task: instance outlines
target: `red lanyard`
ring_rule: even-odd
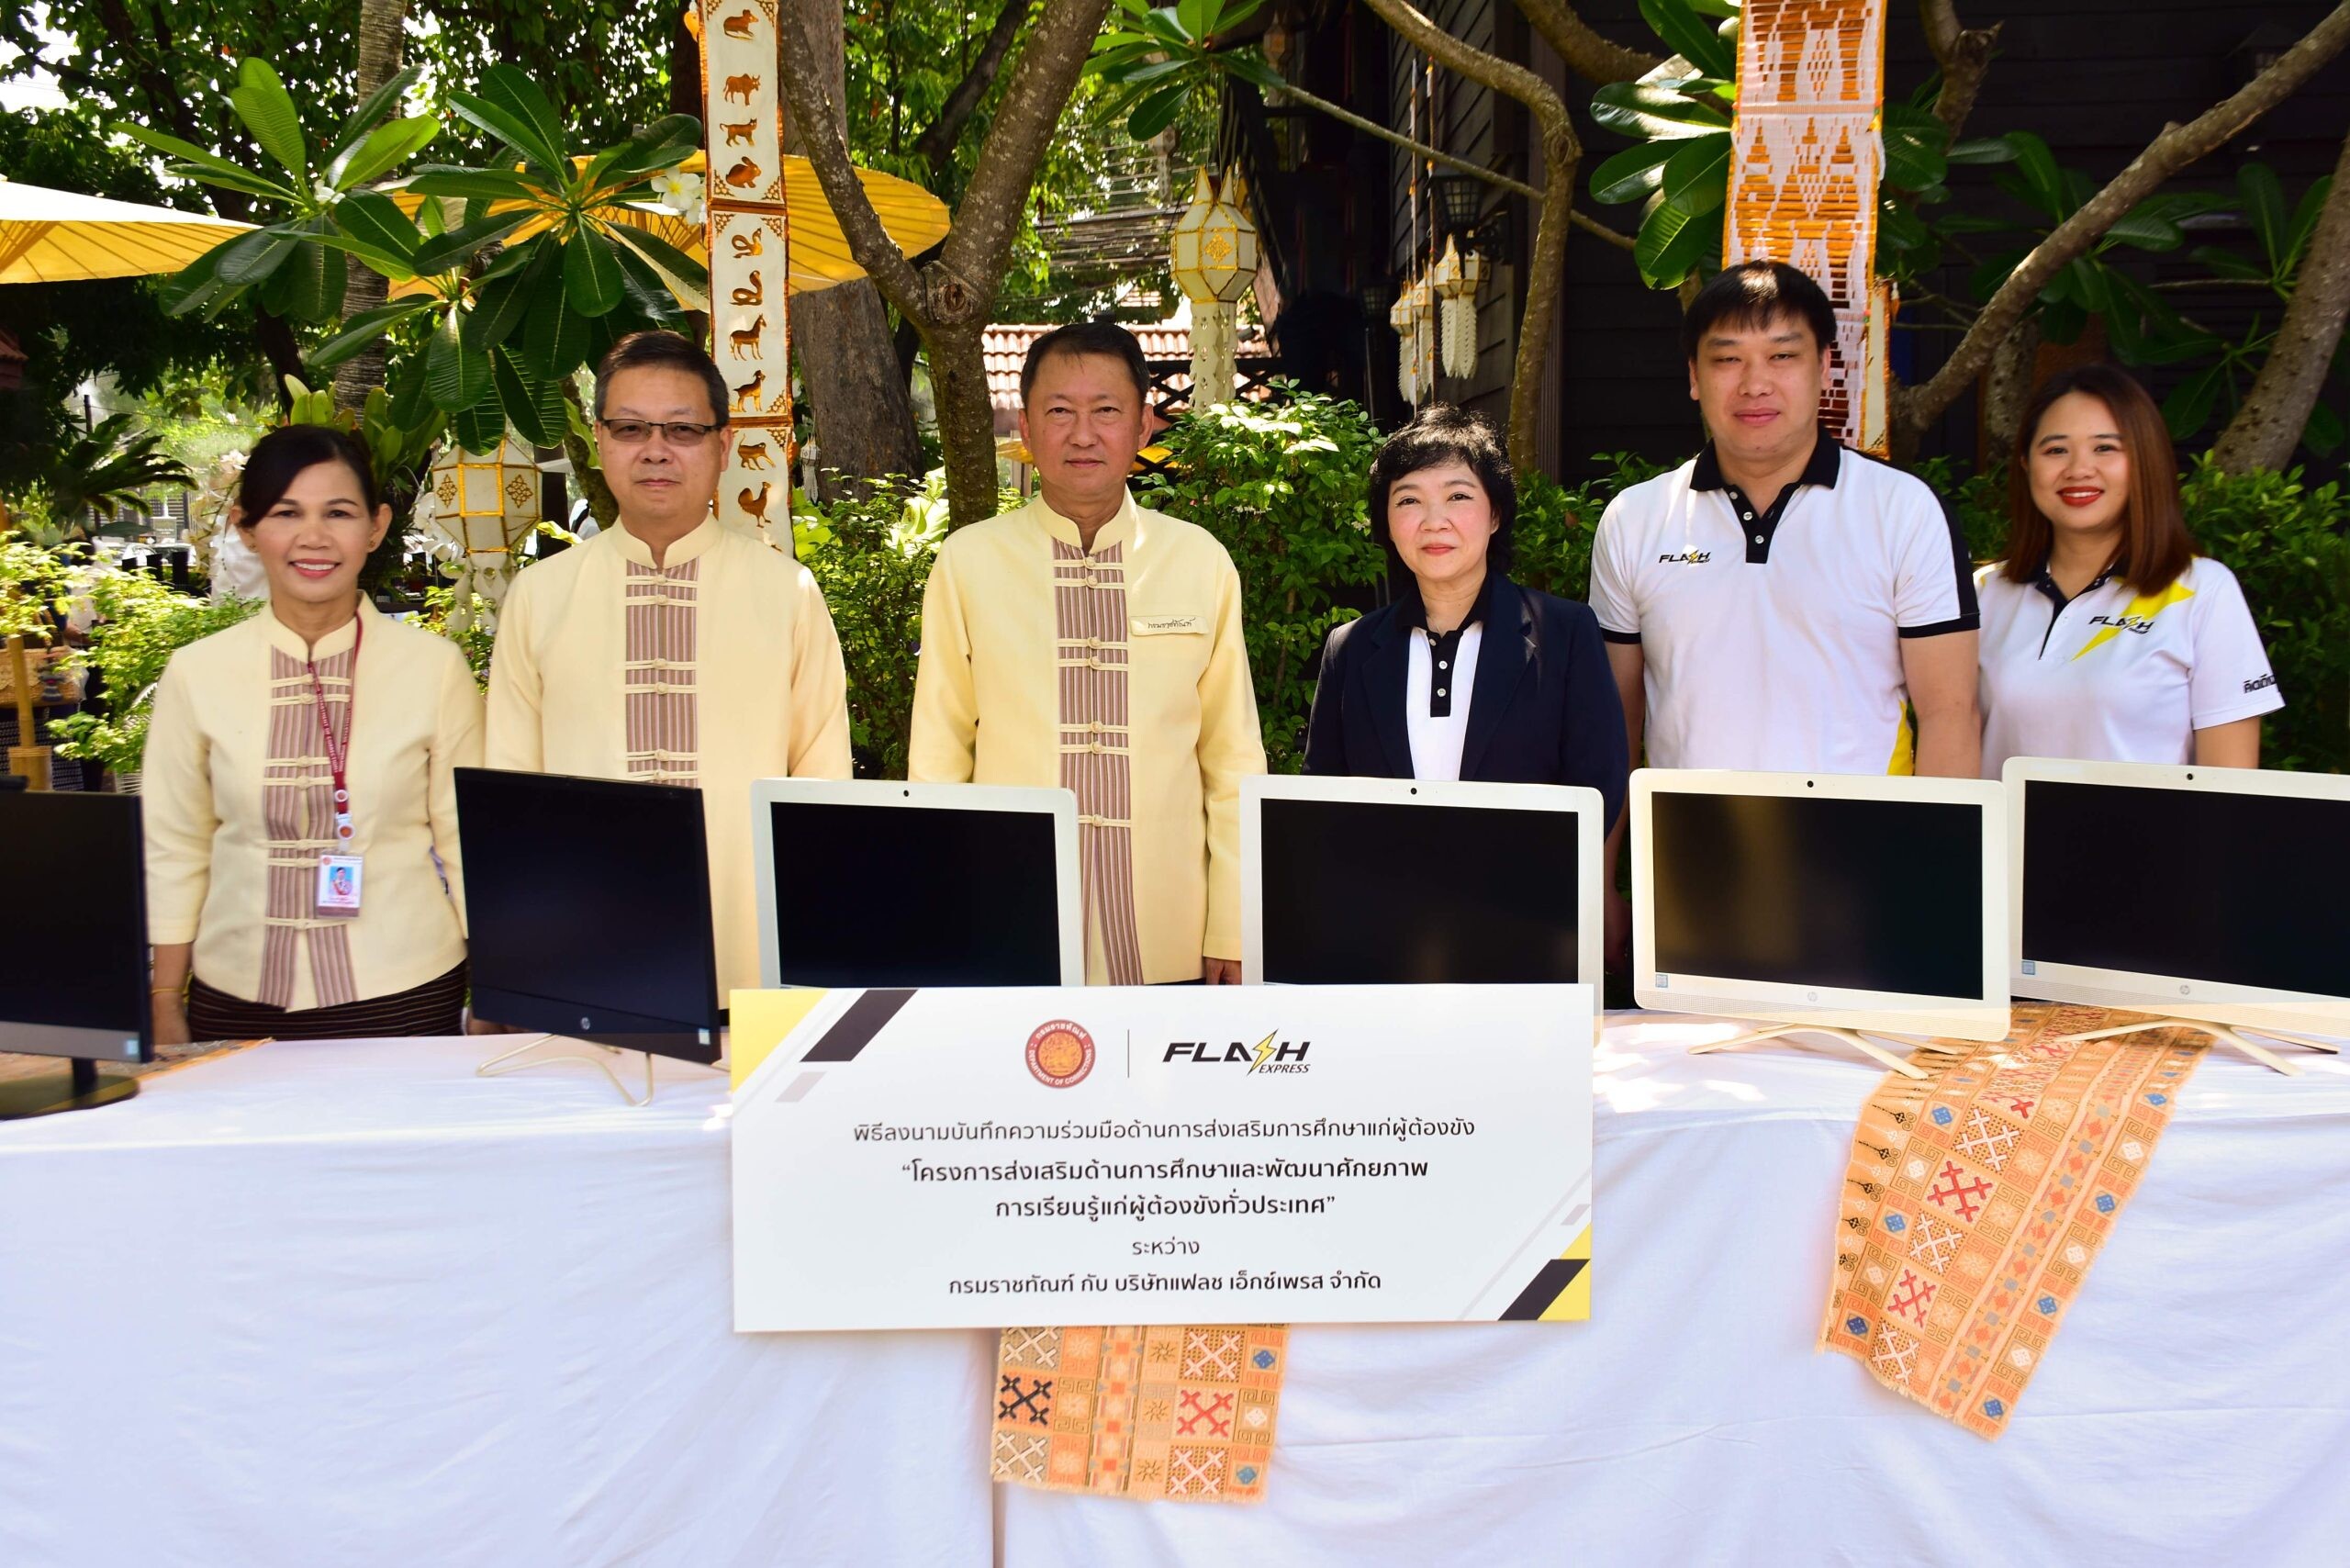
[[[356,669],[364,624],[364,617],[356,618],[342,737],[337,737],[328,713],[326,696],[314,657],[307,665],[314,692],[314,710],[320,729],[332,779],[335,833],[338,842],[347,845],[353,835],[346,768],[348,743],[355,703]]]

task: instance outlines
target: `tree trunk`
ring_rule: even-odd
[[[982,343],[983,319],[930,330],[925,336],[946,470],[950,515],[955,526],[992,517],[998,509],[999,486],[992,409],[988,391]]]
[[[2215,465],[2230,474],[2286,467],[2300,444],[2312,409],[2322,390],[2350,309],[2350,140],[2345,140],[2329,195],[2305,250],[2295,290],[2272,347],[2245,399],[2211,450]]]
[[[588,502],[591,514],[602,529],[613,526],[618,521],[617,500],[596,461],[596,453],[591,444],[575,431],[566,428],[563,444],[573,469],[573,479],[579,492]]]
[[[846,490],[867,490],[871,481],[891,475],[920,476],[922,451],[906,382],[899,374],[894,343],[881,297],[871,280],[861,278],[790,299],[789,334],[813,413],[819,467],[852,481]],[[797,16],[827,87],[834,134],[845,137],[844,8],[820,0],[788,0],[788,14]],[[804,153],[804,138],[786,109],[786,151]],[[819,476],[818,499],[834,499],[835,482]]]
[[[1975,102],[1998,39],[2000,23],[1982,29],[1964,28],[1956,14],[1954,0],[1920,0],[1920,14],[1929,46],[1943,76],[1932,111],[1955,139]]]
[[[2023,434],[2020,428],[2023,413],[2032,394],[2042,334],[2037,318],[2028,319],[1995,347],[1985,379],[1981,418],[1982,431],[1978,467],[1983,474],[2003,473],[2015,457]]]
[[[357,67],[354,99],[361,102],[397,73],[401,67],[407,0],[360,0]],[[356,409],[364,404],[368,390],[384,386],[386,363],[381,337],[336,370],[333,385],[336,404],[339,409]],[[387,281],[372,268],[352,264],[342,308],[345,319],[384,305],[387,293]]]
[[[1578,17],[1570,0],[1517,0],[1517,8],[1541,34],[1569,68],[1585,80],[1595,84],[1635,80],[1665,62],[1662,58],[1621,46],[1596,33]]]
[[[1519,323],[1508,429],[1508,448],[1514,468],[1528,474],[1538,467],[1539,395],[1543,364],[1562,280],[1566,231],[1571,219],[1575,172],[1582,149],[1562,99],[1540,77],[1526,68],[1479,50],[1442,31],[1404,0],[1365,0],[1366,5],[1411,46],[1426,50],[1448,69],[1525,104],[1539,125],[1547,174],[1527,289],[1527,302]]]
[[[819,63],[819,47],[802,23],[815,9],[814,0],[804,0],[779,28],[779,75],[795,119],[808,129],[804,149],[854,255],[887,300],[917,326],[928,348],[948,478],[951,524],[957,527],[991,516],[997,507],[995,458],[981,342],[1037,168],[1076,85],[1110,0],[1046,0],[1016,62],[937,258],[918,273],[884,228],[857,179],[842,131],[841,86]]]

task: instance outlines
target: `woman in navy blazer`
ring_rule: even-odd
[[[1394,601],[1328,633],[1309,722],[1304,770],[1310,774],[1585,785],[1601,793],[1611,828],[1625,801],[1628,762],[1622,711],[1595,618],[1587,606],[1513,584],[1506,577],[1516,495],[1510,465],[1493,427],[1478,414],[1431,405],[1384,443],[1371,467],[1370,510],[1373,532],[1390,554],[1399,589]]]

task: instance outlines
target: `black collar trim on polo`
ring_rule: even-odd
[[[1750,564],[1766,564],[1777,528],[1796,493],[1807,485],[1834,489],[1841,472],[1842,447],[1823,425],[1804,469],[1766,508],[1759,506],[1723,476],[1714,443],[1708,441],[1696,458],[1690,483],[1693,489],[1723,491],[1745,542],[1745,559]]]
[[[2059,618],[2075,599],[2105,586],[2123,568],[2118,560],[2106,567],[2076,595],[2068,597],[2055,582],[2045,561],[2030,584],[2048,599],[2052,606],[2050,618],[2041,647],[2041,655],[2044,655],[2049,639]]]
[[[1493,601],[1501,576],[1489,566],[1477,597],[1464,620],[1449,633],[1438,634],[1427,629],[1425,606],[1415,579],[1398,595],[1396,623],[1401,630],[1419,630],[1427,635],[1430,663],[1429,715],[1438,719],[1450,716],[1453,698],[1458,692],[1460,647],[1467,628],[1491,622]]]

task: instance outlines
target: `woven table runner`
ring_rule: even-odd
[[[2135,1189],[2205,1045],[2180,1029],[2078,1043],[2063,1038],[2134,1017],[2093,1008],[2020,1003],[2009,1038],[1997,1044],[1937,1041],[1919,1047],[1908,1059],[1930,1073],[1922,1081],[1890,1073],[1863,1108],[1838,1219],[1835,1272],[1820,1343],[1863,1361],[1881,1383],[1987,1439],[1998,1437],[2082,1286],[2092,1262]]]
[[[1032,1327],[1005,1329],[1001,1343],[990,1458],[992,1477],[1044,1488],[1149,1499],[1204,1502],[1257,1502],[1263,1495],[1286,1356],[1286,1327],[1260,1325]]]

